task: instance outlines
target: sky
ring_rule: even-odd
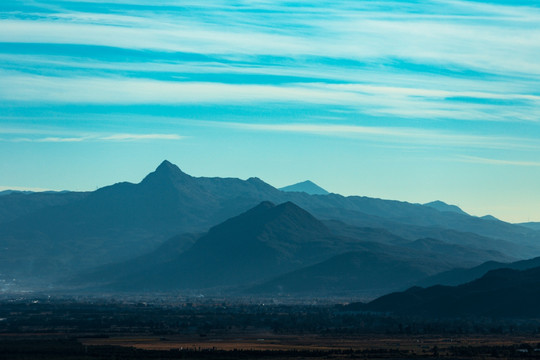
[[[421,203],[438,200],[457,205],[475,216],[490,214],[509,222],[540,221],[540,1],[378,1],[269,1],[87,0],[4,0],[0,2],[0,189],[92,190],[121,181],[138,182],[167,158],[189,175],[248,178],[256,175],[276,188],[309,179],[331,192]]]

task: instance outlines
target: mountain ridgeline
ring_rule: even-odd
[[[138,184],[119,183],[86,193],[14,193],[0,196],[0,246],[5,250],[0,255],[0,279],[16,279],[16,285],[22,289],[45,287],[67,292],[82,291],[195,291],[224,294],[274,296],[354,296],[373,297],[428,281],[442,272],[474,267],[489,261],[503,264],[540,255],[540,232],[527,227],[470,216],[456,207],[438,202],[424,205],[354,196],[346,197],[294,186],[282,192],[257,178],[248,179],[192,177],[167,160]]]
[[[357,303],[351,304],[346,308],[353,310],[383,312],[390,312],[396,314],[435,317],[487,317],[528,318],[540,316],[540,309],[537,304],[540,299],[540,266],[524,270],[519,270],[504,268],[489,271],[479,279],[457,286],[446,286],[438,285],[426,288],[413,287],[403,292],[394,293],[383,296],[367,304]]]
[[[328,191],[320,187],[314,183],[308,180],[306,181],[280,188],[279,190],[287,192],[304,192],[308,194],[315,195],[328,195],[329,193]]]

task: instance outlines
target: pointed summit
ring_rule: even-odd
[[[287,186],[279,189],[279,190],[287,192],[304,192],[311,195],[325,195],[329,194],[329,192],[307,179],[306,181]]]
[[[177,267],[172,270],[167,270],[166,275],[159,274],[149,282],[154,286],[164,279],[174,279],[174,286],[178,288],[198,286],[198,288],[237,285],[267,278],[276,274],[280,274],[320,260],[335,246],[330,231],[318,220],[306,211],[290,202],[276,205],[268,201],[263,201],[253,208],[216,226],[212,227],[208,233],[204,235],[187,251],[173,263]],[[170,272],[177,274],[171,278]]]
[[[165,159],[156,169],[155,171],[149,174],[143,179],[142,183],[147,183],[162,182],[165,180],[171,180],[174,182],[184,182],[187,180],[192,178],[191,176],[181,171],[179,167]]]
[[[329,235],[329,230],[321,222],[308,212],[290,201],[277,205],[267,201],[263,201],[257,206],[210,229],[210,233],[222,232],[228,234],[229,238],[235,233],[234,237],[240,238],[248,234],[255,237],[267,232],[271,227],[272,237],[282,233],[283,239],[293,233],[309,234],[313,236]],[[290,234],[286,236],[283,234]]]
[[[165,160],[156,168],[155,173],[165,173],[169,174],[180,173],[184,174],[179,168],[179,167],[172,163],[167,160]]]

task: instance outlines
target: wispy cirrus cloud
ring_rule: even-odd
[[[507,136],[496,136],[476,135],[439,130],[430,130],[421,128],[401,127],[386,127],[330,124],[289,123],[277,124],[218,122],[208,122],[200,122],[204,126],[211,126],[228,128],[240,130],[263,132],[277,132],[306,134],[335,137],[358,138],[373,141],[381,141],[389,143],[399,143],[449,147],[463,147],[487,149],[540,149],[540,145],[535,138],[515,138]]]
[[[471,156],[462,156],[458,159],[461,161],[470,163],[492,165],[510,166],[531,167],[540,167],[540,161],[532,161],[512,160],[496,159],[479,157]]]
[[[372,115],[430,119],[445,118],[461,120],[502,121],[540,121],[540,96],[528,94],[512,93],[503,94],[474,91],[455,91],[424,88],[398,87],[358,84],[297,83],[277,84],[240,84],[216,82],[178,81],[164,81],[149,79],[134,79],[123,77],[85,77],[63,78],[7,72],[2,72],[2,78],[9,83],[10,87],[0,87],[0,100],[37,104],[44,103],[67,104],[170,104],[245,104],[268,103],[302,103],[318,105],[337,105],[357,108],[358,112]],[[503,104],[494,112],[494,105],[488,101],[509,101],[510,107]]]
[[[540,118],[537,84],[540,79],[540,65],[537,60],[540,53],[540,8],[464,1],[427,1],[421,11],[413,3],[385,1],[361,2],[349,1],[311,6],[300,3],[270,2],[227,4],[210,1],[203,6],[193,3],[170,2],[151,5],[144,1],[117,2],[113,12],[89,5],[53,1],[42,5],[46,11],[23,15],[19,12],[5,13],[0,26],[0,42],[52,45],[105,46],[103,59],[96,59],[88,49],[80,55],[81,48],[52,48],[44,55],[19,54],[24,48],[0,55],[0,65],[16,71],[2,74],[4,86],[0,85],[0,100],[7,102],[112,105],[161,104],[202,104],[297,103],[355,107],[359,114],[384,117],[519,122],[537,122]],[[136,53],[115,53],[115,49],[128,49]],[[298,77],[309,77],[309,83],[304,82]]]
[[[177,134],[167,133],[147,133],[143,134],[125,133],[103,133],[69,134],[69,131],[36,129],[29,131],[25,129],[7,128],[0,128],[0,132],[3,136],[0,140],[0,142],[23,142],[46,143],[67,143],[90,142],[126,142],[149,141],[162,141],[181,140],[186,137]]]
[[[181,136],[176,134],[128,134],[122,133],[124,134],[116,134],[107,136],[103,136],[98,138],[99,140],[110,141],[133,141],[156,140],[180,140],[185,138]]]
[[[537,23],[540,16],[539,8],[515,7],[505,5],[471,4],[467,1],[427,2],[425,11],[419,13],[418,9],[388,1],[377,1],[361,6],[351,1],[343,1],[330,6],[290,6],[290,3],[264,3],[229,6],[216,2],[210,2],[205,7],[187,6],[182,9],[144,10],[129,9],[130,15],[91,12],[91,6],[86,13],[65,8],[64,12],[36,14],[31,19],[20,19],[14,15],[0,23],[0,41],[99,45],[135,49],[191,52],[202,54],[219,54],[224,57],[243,58],[259,55],[285,56],[295,58],[307,56],[320,56],[349,59],[379,59],[396,58],[407,59],[420,63],[439,63],[476,69],[497,73],[517,73],[540,74],[535,55],[540,45],[535,40],[540,33]],[[508,51],[512,51],[513,59],[507,58]]]
[[[211,1],[202,6],[192,3],[182,3],[182,8],[175,2],[149,6],[145,1],[128,1],[117,3],[114,13],[101,11],[99,7],[70,5],[70,2],[52,2],[43,5],[48,11],[23,15],[17,12],[7,13],[0,25],[0,41],[12,43],[73,44],[137,50],[150,55],[148,60],[137,64],[126,62],[122,64],[100,63],[85,57],[73,58],[79,69],[70,73],[57,64],[54,73],[62,75],[58,82],[69,88],[71,79],[80,80],[87,65],[87,73],[92,73],[101,65],[104,71],[124,72],[127,67],[145,77],[152,71],[187,72],[205,74],[208,69],[222,73],[245,75],[254,71],[260,74],[285,73],[302,76],[308,73],[324,81],[337,79],[386,87],[384,92],[373,94],[381,98],[397,95],[388,91],[406,82],[426,81],[422,77],[429,78],[433,87],[429,91],[489,91],[488,98],[517,90],[521,96],[536,96],[532,79],[540,77],[540,65],[537,61],[540,45],[535,39],[540,38],[540,12],[539,8],[464,1],[428,1],[420,12],[415,5],[405,2],[380,1],[368,2],[343,1],[331,5],[307,6],[301,3],[269,2],[226,4]],[[422,96],[413,106],[430,116],[459,110],[455,106],[430,101],[429,96]],[[469,78],[469,83],[454,84],[441,72],[445,69],[464,71],[461,77]],[[181,60],[186,54],[213,55],[214,63]],[[63,97],[69,99],[60,85],[58,91],[40,92],[54,102]],[[247,94],[260,90],[262,99],[272,90],[267,87],[253,88],[253,84],[244,84]],[[219,81],[207,81],[218,89],[208,97],[218,102],[225,97],[215,94],[224,89]],[[125,80],[121,76],[111,77],[104,81],[116,82],[111,88],[124,90]],[[402,113],[409,117],[410,110],[388,109],[383,107],[380,113],[397,116]],[[132,98],[131,103],[148,102],[147,98],[128,92],[126,97]],[[16,76],[8,87],[33,89],[29,84],[18,84]],[[497,76],[496,87],[487,85],[484,76]],[[178,61],[159,58],[165,53],[178,53]],[[329,86],[323,89],[331,100],[336,89]],[[185,102],[193,99],[188,88],[188,95],[179,91]],[[398,103],[399,99],[394,99],[395,107],[410,105],[411,101]],[[126,102],[121,96],[108,96],[108,104],[116,98]],[[485,75],[467,75],[467,71],[476,71]],[[363,70],[356,62],[370,64]],[[165,82],[158,84],[167,90],[170,84]],[[236,88],[237,97],[243,97],[243,92]],[[88,102],[90,96],[81,96],[81,101]],[[93,83],[88,80],[89,94]],[[378,112],[375,105],[370,113]],[[283,93],[291,90],[284,86]],[[269,85],[263,81],[258,85]]]

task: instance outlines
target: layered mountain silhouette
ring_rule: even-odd
[[[102,188],[78,198],[53,206],[33,205],[35,209],[13,220],[0,223],[0,244],[8,250],[0,254],[0,272],[9,272],[18,278],[26,276],[53,278],[57,275],[71,272],[133,257],[151,250],[171,237],[182,233],[205,231],[211,226],[253,206],[262,200],[271,197],[279,196],[283,193],[254,177],[247,180],[191,177],[169,162],[165,160],[156,170],[148,175],[138,184],[120,183]],[[34,193],[25,196],[34,197]],[[61,194],[64,198],[70,194]],[[16,206],[10,206],[8,212]]]
[[[192,288],[199,289],[228,286],[236,286],[266,278],[314,263],[340,251],[343,246],[340,242],[322,223],[307,212],[289,201],[277,206],[269,202],[262,202],[257,206],[210,229],[208,233],[200,237],[188,251],[178,253],[174,259],[164,261],[158,265],[153,260],[151,268],[145,266],[132,269],[133,273],[118,279],[116,272],[110,272],[113,288],[136,290],[166,290]],[[158,258],[162,258],[163,248],[153,252]],[[102,269],[100,275],[106,279]]]
[[[444,286],[439,285],[427,288],[414,287],[402,292],[383,296],[367,304],[356,303],[349,305],[347,309],[354,310],[388,312],[399,314],[439,317],[473,316],[480,317],[538,317],[540,313],[540,266],[526,270],[500,269],[490,271],[479,279],[456,287]]]
[[[280,188],[279,190],[289,192],[304,192],[311,195],[327,195],[330,193],[309,180],[306,180],[306,181]]]
[[[524,223],[521,223],[517,224],[527,228],[538,231],[540,231],[540,222],[528,222]]]
[[[396,289],[400,289],[410,285],[412,280],[421,278],[434,271],[440,266],[433,261],[415,261],[410,256],[398,256],[373,249],[368,249],[361,251],[352,251],[332,257],[324,261],[280,276],[264,283],[252,286],[248,291],[250,293],[263,294],[324,296],[330,294],[334,296],[348,296],[352,295],[371,296],[383,294]]]
[[[278,223],[265,227],[265,236],[280,234],[281,242],[270,242],[237,243],[247,247],[242,261],[257,259],[256,253],[262,249],[270,254],[266,259],[253,260],[253,265],[268,261],[265,269],[275,269],[278,263],[280,272],[257,270],[252,278],[247,275],[244,280],[226,276],[227,271],[203,276],[203,270],[207,263],[196,264],[191,260],[167,259],[172,270],[184,269],[187,274],[200,267],[199,280],[209,279],[203,283],[179,276],[175,286],[214,286],[227,286],[247,281],[266,281],[349,252],[374,251],[353,244],[368,242],[391,247],[401,246],[403,253],[418,252],[420,261],[427,254],[441,264],[433,272],[477,265],[487,260],[510,261],[540,255],[540,232],[522,226],[486,220],[459,213],[439,210],[417,204],[355,196],[345,197],[337,194],[311,195],[305,192],[281,191],[257,178],[248,179],[193,177],[183,172],[175,164],[165,161],[138,184],[119,183],[86,193],[14,194],[0,196],[0,274],[41,284],[109,264],[130,261],[149,254],[179,235],[206,233],[210,228],[223,230],[227,219],[231,219],[265,201],[305,209],[318,223],[306,227],[304,237],[313,239],[313,257],[309,257],[307,248],[296,251],[300,237],[292,238],[280,233]],[[201,247],[218,247],[242,239],[222,236],[220,241],[210,241],[217,233],[212,230],[202,237],[194,235],[189,254],[203,254]],[[440,256],[444,244],[453,246],[452,251],[457,254],[464,248],[481,255],[472,263],[470,258],[461,261],[447,260]],[[420,239],[430,239],[432,248],[413,249],[404,245]],[[221,264],[217,254],[214,263]],[[183,264],[192,264],[192,268],[185,268]],[[309,232],[312,226],[319,230]],[[355,254],[350,259],[359,259]]]
[[[457,245],[449,245],[436,240],[425,239],[412,242],[390,235],[386,231],[366,228],[346,231],[354,237],[338,235],[322,222],[290,201],[276,206],[266,201],[246,212],[211,228],[209,232],[196,238],[192,236],[175,237],[151,253],[129,261],[101,267],[76,279],[73,284],[92,284],[110,291],[153,291],[190,290],[225,291],[241,294],[265,294],[304,295],[309,294],[317,296],[367,294],[372,296],[403,288],[428,275],[463,264],[476,264],[480,258],[501,259],[506,257],[493,251],[469,250]]]
[[[505,263],[494,261],[489,261],[477,266],[470,268],[460,268],[454,269],[437,274],[422,280],[416,284],[424,287],[427,286],[431,286],[439,284],[442,285],[460,285],[472,281],[481,277],[491,270],[501,269],[505,268],[519,270],[524,270],[540,266],[540,257],[539,257],[528,260],[523,260],[510,263]]]
[[[326,291],[336,294],[346,295],[357,294],[371,295],[383,293],[398,289],[403,289],[414,284],[416,279],[421,279],[430,274],[438,273],[444,268],[454,268],[458,264],[475,264],[479,258],[505,258],[500,253],[468,248],[457,245],[450,245],[437,240],[429,239],[421,239],[413,242],[397,241],[393,244],[376,242],[378,229],[363,229],[368,236],[362,237],[357,237],[357,241],[342,248],[348,251],[320,263],[285,274],[251,288],[251,292],[268,294],[277,293],[292,295],[310,294],[319,296]],[[382,233],[381,238],[386,234]]]

